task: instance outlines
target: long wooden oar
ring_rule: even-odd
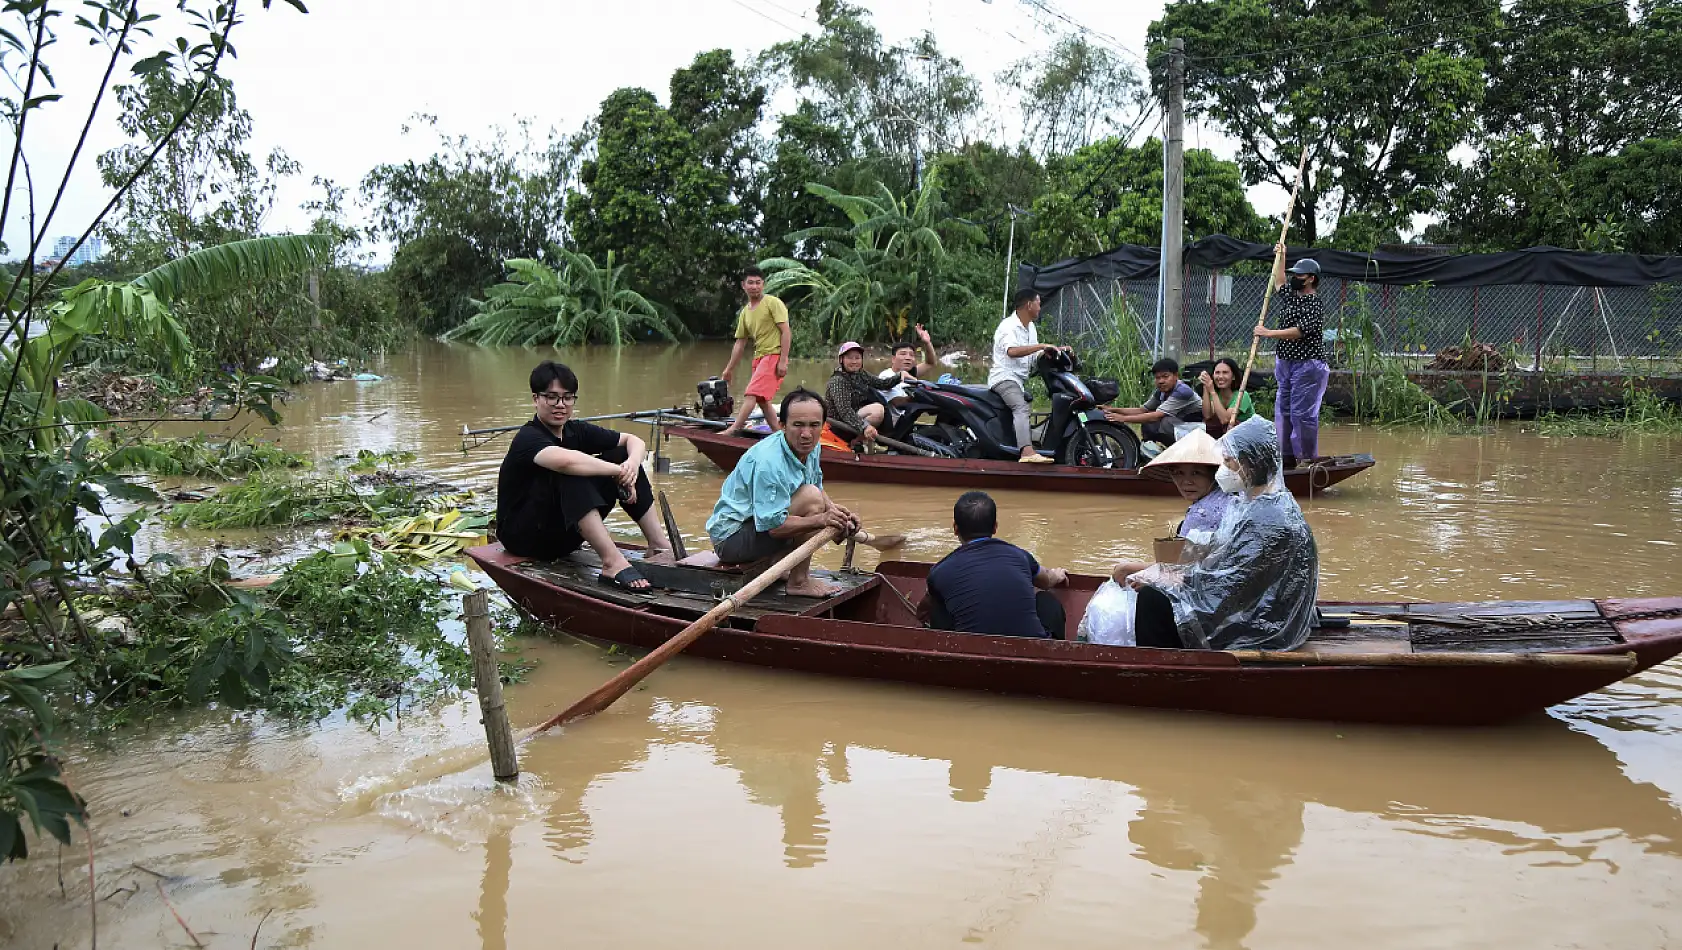
[[[1287,210],[1284,216],[1265,295],[1256,326],[1265,327],[1270,302],[1277,288],[1273,281],[1283,262],[1285,251],[1285,242],[1305,171],[1308,146],[1304,145],[1301,155],[1296,180],[1292,190]],[[1232,397],[1232,402],[1227,411],[1227,426],[1233,424],[1255,360],[1257,356],[1260,337],[1253,335],[1250,350],[1242,378]]]
[[[836,529],[827,527],[734,593],[727,596],[717,606],[679,633],[561,713],[521,735],[521,742],[554,727],[598,713],[609,706],[672,656],[678,653],[789,572],[798,563],[811,556],[825,544],[838,538]]]

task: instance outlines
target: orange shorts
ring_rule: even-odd
[[[758,397],[770,401],[774,399],[780,387],[781,381],[775,371],[780,354],[771,354],[754,359],[750,381],[744,393],[749,397]]]

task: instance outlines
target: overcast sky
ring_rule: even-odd
[[[630,0],[584,3],[525,0],[308,0],[308,16],[278,2],[268,12],[248,0],[246,21],[233,36],[239,57],[225,70],[253,121],[252,152],[257,159],[278,145],[304,168],[284,185],[266,229],[275,232],[307,228],[308,218],[297,206],[312,195],[311,177],[322,175],[355,192],[363,176],[378,163],[426,158],[436,141],[427,134],[403,135],[404,122],[417,112],[437,115],[441,130],[478,137],[521,116],[568,132],[578,127],[614,88],[644,86],[665,100],[670,74],[705,49],[730,48],[741,58],[815,28],[814,4],[793,0]],[[1049,5],[1068,20],[1050,16],[1024,0],[863,0],[880,32],[892,43],[930,29],[943,49],[984,82],[1016,59],[1042,52],[1078,22],[1093,41],[1127,49],[1129,58],[1143,50],[1146,27],[1164,8],[1157,0],[1056,0]],[[32,115],[28,138],[37,185],[60,175],[104,60],[69,27],[62,27],[65,40],[51,51],[64,102]],[[48,238],[81,230],[108,198],[90,157],[121,142],[110,99]],[[1231,146],[1193,124],[1186,131],[1187,147],[1207,146],[1228,157]],[[1276,188],[1253,189],[1252,199],[1263,213],[1278,213],[1286,201]],[[17,248],[27,212],[16,200],[7,242]]]

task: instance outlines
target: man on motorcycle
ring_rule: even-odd
[[[1193,389],[1179,378],[1179,364],[1172,359],[1164,358],[1153,364],[1152,371],[1156,390],[1144,406],[1116,408],[1106,407],[1103,412],[1109,421],[1122,424],[1130,423],[1139,425],[1143,439],[1156,441],[1165,446],[1173,444],[1176,437],[1174,431],[1175,424],[1202,422],[1202,400]]]
[[[878,434],[877,429],[885,420],[886,404],[877,394],[901,384],[904,376],[884,377],[871,376],[863,371],[863,347],[856,342],[848,341],[841,346],[838,355],[839,364],[829,380],[825,394],[831,417],[831,425],[845,430],[843,437],[856,437],[869,446]]]
[[[1041,310],[1040,297],[1037,291],[1022,287],[1012,297],[1013,312],[1001,321],[993,337],[992,364],[987,387],[997,393],[1011,411],[1015,442],[1020,451],[1019,460],[1024,463],[1051,464],[1055,459],[1041,455],[1034,446],[1030,432],[1030,413],[1026,390],[1028,379],[1039,354],[1068,348],[1039,343],[1035,326]]]

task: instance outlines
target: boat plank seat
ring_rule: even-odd
[[[656,610],[662,613],[699,616],[716,606],[719,600],[748,583],[753,577],[744,573],[645,563],[641,551],[627,550],[626,555],[653,586],[645,591],[627,591],[599,582],[600,560],[592,551],[580,550],[559,561],[524,561],[514,566],[515,571],[627,608]],[[735,617],[749,622],[767,614],[796,614],[810,611],[835,599],[789,595],[778,584],[733,612]],[[873,581],[873,575],[813,569],[812,576],[843,587],[843,598]]]
[[[1535,601],[1412,604],[1405,606],[1414,652],[1549,652],[1603,647],[1624,642],[1613,624],[1603,619],[1599,608],[1592,599]],[[1557,627],[1553,621],[1600,621],[1592,626]]]

